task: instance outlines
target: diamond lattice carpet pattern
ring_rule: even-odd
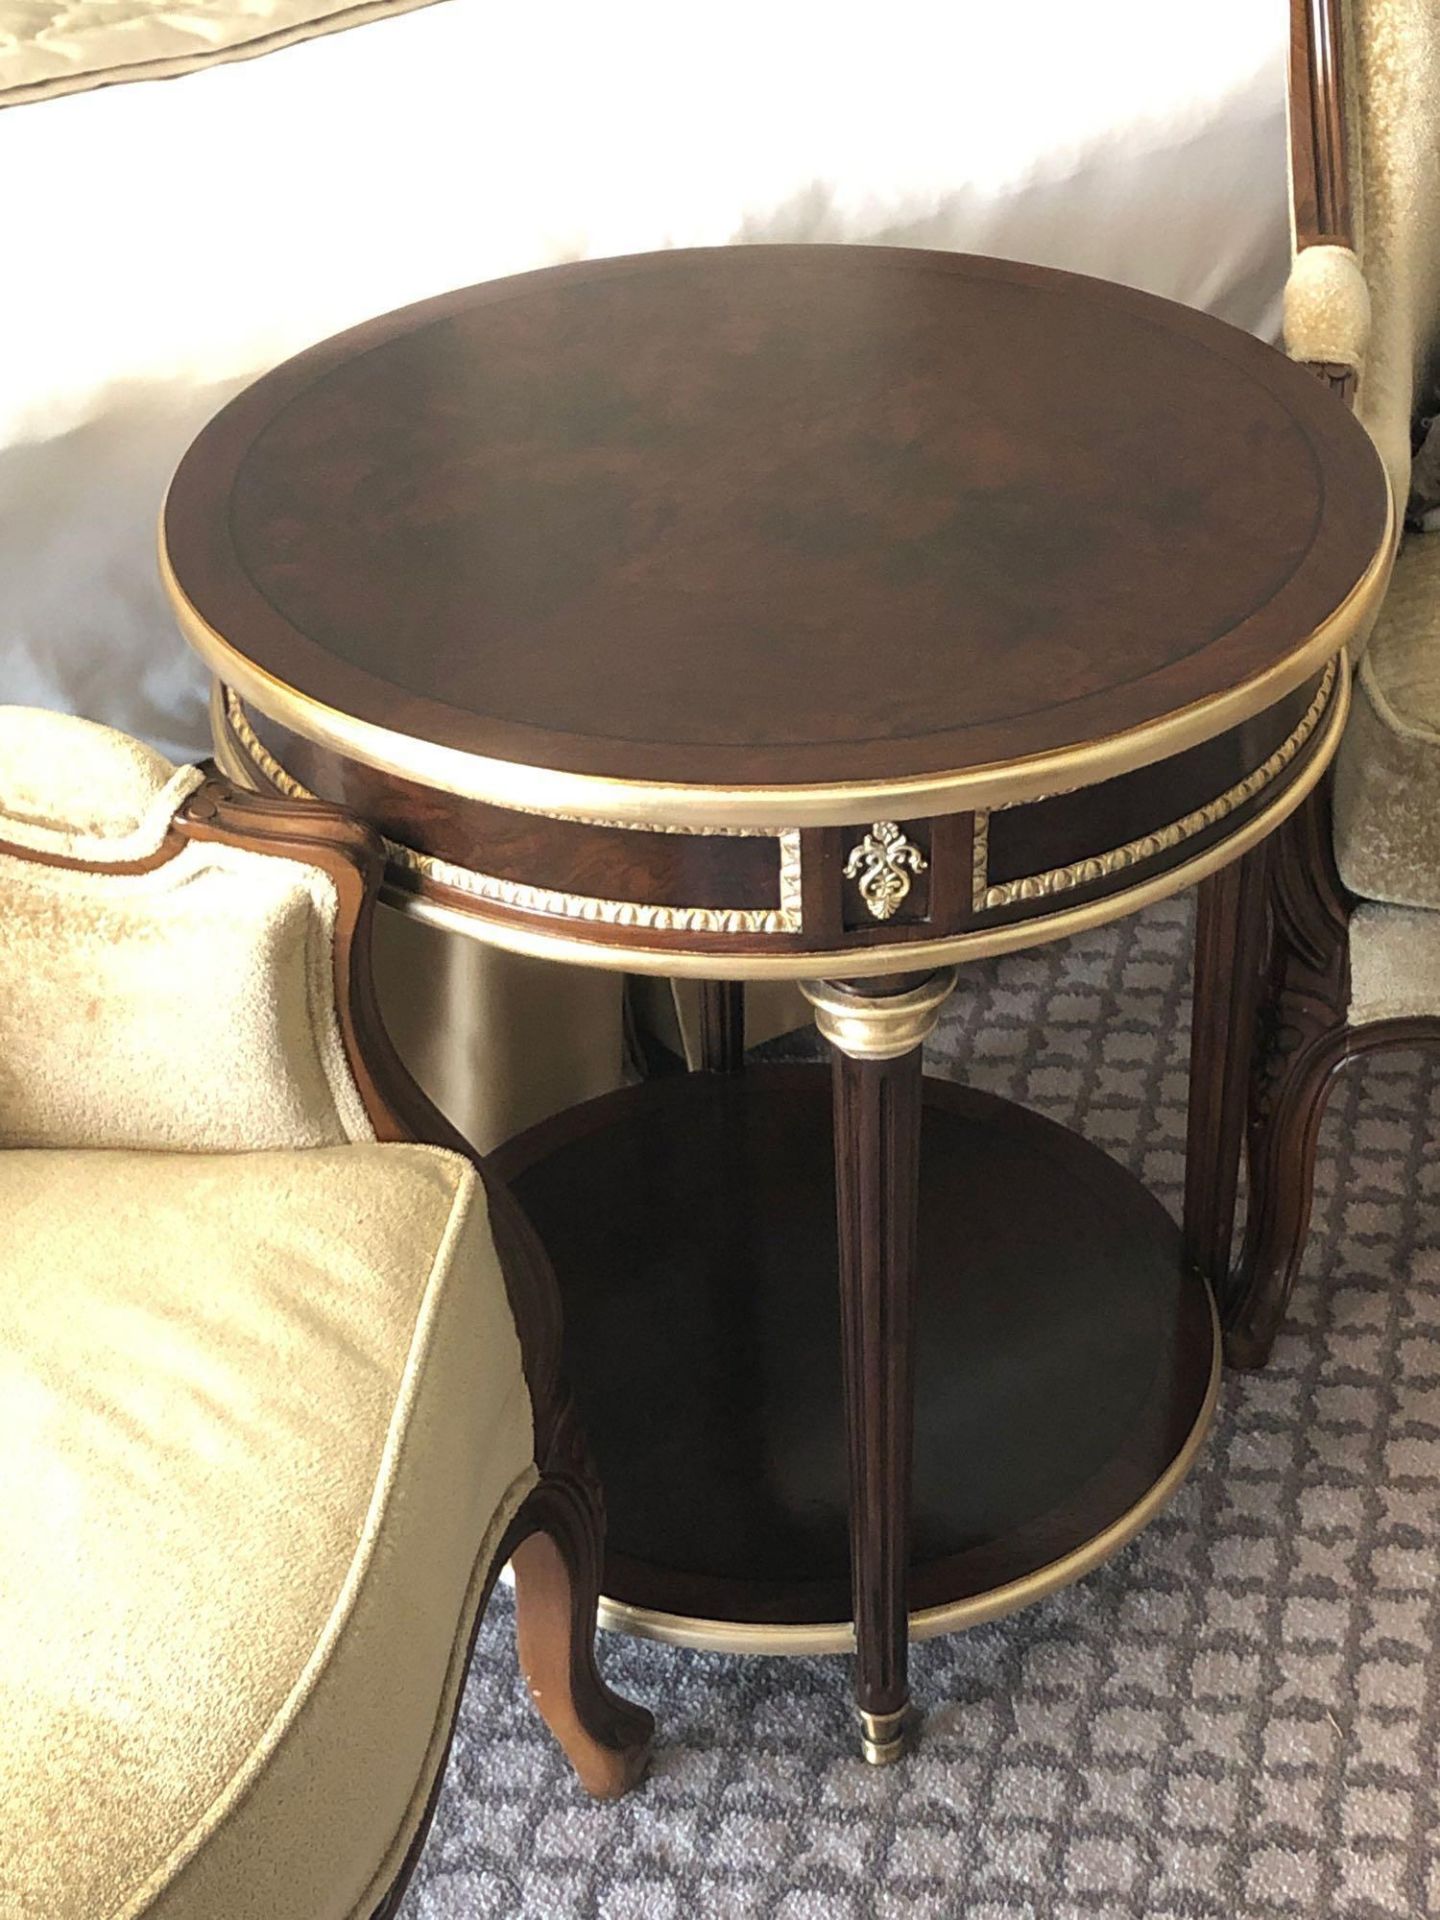
[[[1340,1085],[1324,1127],[1314,1232],[1288,1330],[1267,1374],[1227,1380],[1220,1417],[1198,1470],[1166,1513],[1116,1560],[1081,1584],[1010,1619],[915,1649],[914,1690],[929,1712],[922,1746],[904,1766],[873,1772],[852,1756],[846,1662],[744,1660],[603,1640],[608,1677],[658,1713],[663,1741],[647,1787],[616,1808],[589,1805],[528,1708],[515,1670],[509,1597],[501,1591],[483,1628],[435,1826],[404,1909],[406,1920],[673,1920],[1081,1920],[1260,1920],[1372,1920],[1440,1914],[1440,1578],[1440,1164],[1430,1149],[1440,1120],[1440,1074],[1417,1054],[1391,1054]],[[1191,908],[1181,900],[1071,942],[969,969],[929,1063],[1072,1124],[1125,1162],[1177,1209],[1182,1177]]]

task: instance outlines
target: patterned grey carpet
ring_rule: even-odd
[[[1094,1915],[1169,1920],[1440,1915],[1440,1558],[1440,1163],[1428,1149],[1440,1117],[1440,1081],[1420,1056],[1393,1054],[1341,1087],[1325,1124],[1315,1231],[1290,1326],[1266,1375],[1231,1378],[1202,1465],[1166,1513],[1116,1560],[1078,1586],[1007,1620],[916,1649],[913,1686],[929,1714],[920,1750],[902,1767],[873,1772],[851,1755],[846,1661],[734,1660],[604,1639],[608,1676],[659,1715],[663,1739],[649,1784],[617,1808],[588,1804],[530,1713],[515,1672],[508,1596],[501,1593],[483,1630],[435,1828],[404,1910],[407,1920],[484,1920],[498,1915],[593,1920],[1063,1920]],[[1067,944],[973,968],[938,1039],[933,1064],[1081,1128],[1177,1206],[1182,1173],[1190,915],[1184,900]]]

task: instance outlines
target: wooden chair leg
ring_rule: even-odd
[[[1240,1162],[1244,1144],[1257,1015],[1266,971],[1268,922],[1267,895],[1268,849],[1264,843],[1204,882],[1199,890],[1195,952],[1183,1232],[1188,1260],[1208,1281],[1222,1314],[1228,1298]]]
[[[1249,1198],[1242,1251],[1224,1310],[1226,1357],[1233,1366],[1252,1369],[1265,1365],[1283,1320],[1308,1231],[1319,1128],[1329,1087],[1350,1054],[1348,935],[1350,904],[1334,868],[1328,790],[1323,783],[1274,836],[1269,887],[1274,946],[1250,1080],[1248,1136]]]
[[[611,1693],[600,1679],[593,1656],[604,1509],[572,1411],[562,1399],[548,1433],[547,1458],[566,1463],[557,1471],[543,1475],[506,1534],[517,1595],[517,1642],[532,1699],[585,1785],[597,1798],[618,1798],[642,1777],[648,1760],[654,1721],[648,1713]],[[398,1920],[442,1791],[454,1725],[453,1717],[445,1749],[416,1832],[396,1876],[367,1920]],[[469,1651],[471,1655],[485,1616],[483,1604],[474,1624]],[[487,1605],[497,1567],[485,1596]]]
[[[1440,1046],[1440,1020],[1424,1017],[1397,1018],[1354,1028],[1332,1013],[1330,1025],[1322,1024],[1323,1008],[1312,1003],[1313,1031],[1278,1060],[1272,1053],[1250,1140],[1251,1199],[1235,1297],[1225,1330],[1226,1357],[1236,1368],[1257,1368],[1265,1365],[1283,1321],[1307,1239],[1320,1126],[1331,1087],[1349,1064],[1372,1052],[1395,1048]]]
[[[611,1692],[600,1677],[595,1658],[596,1617],[602,1559],[603,1513],[597,1484],[585,1473],[546,1474],[527,1502],[526,1517],[534,1526],[512,1555],[516,1594],[518,1654],[533,1702],[569,1759],[584,1788],[599,1799],[617,1798],[637,1783],[646,1771],[654,1728],[652,1715]]]
[[[1346,1057],[1346,1029],[1343,1022],[1295,1051],[1277,1068],[1271,1064],[1265,1105],[1252,1126],[1250,1145],[1250,1195],[1244,1243],[1225,1329],[1225,1353],[1229,1364],[1243,1370],[1264,1367],[1283,1323],[1308,1236],[1319,1131],[1329,1090]]]

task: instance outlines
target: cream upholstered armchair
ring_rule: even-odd
[[[536,1702],[591,1792],[621,1792],[642,1770],[651,1720],[604,1690],[592,1658],[600,1541],[598,1500],[557,1375],[558,1315],[552,1275],[512,1201],[450,1139],[373,1022],[365,952],[380,856],[369,832],[340,811],[248,797],[84,720],[0,708],[0,1839],[0,1909],[9,1919],[362,1920],[394,1913],[439,1780],[473,1633],[498,1569],[514,1556],[520,1655]]]
[[[1228,1291],[1228,1352],[1239,1365],[1263,1364],[1282,1320],[1308,1226],[1318,1128],[1328,1088],[1346,1063],[1380,1046],[1440,1042],[1440,532],[1404,536],[1379,620],[1358,661],[1354,703],[1330,788],[1286,823],[1269,854],[1270,945],[1250,1095],[1250,1199],[1242,1255]],[[1433,0],[1292,0],[1291,137],[1295,255],[1285,306],[1286,346],[1355,409],[1384,458],[1400,516],[1410,487],[1412,421],[1433,393],[1440,351],[1440,9]]]

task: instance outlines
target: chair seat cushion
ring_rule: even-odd
[[[372,1912],[410,1843],[442,1756],[475,1616],[501,1535],[535,1479],[531,1409],[480,1182],[461,1157],[418,1145],[355,1145],[226,1155],[12,1149],[0,1153],[0,1910],[10,1920],[105,1920],[144,1913],[180,1920],[360,1920]]]
[[[1352,711],[1337,759],[1335,782],[1335,835],[1337,863],[1345,884],[1364,899],[1413,908],[1440,908],[1440,534],[1411,534],[1400,551],[1384,606],[1359,672]]]

